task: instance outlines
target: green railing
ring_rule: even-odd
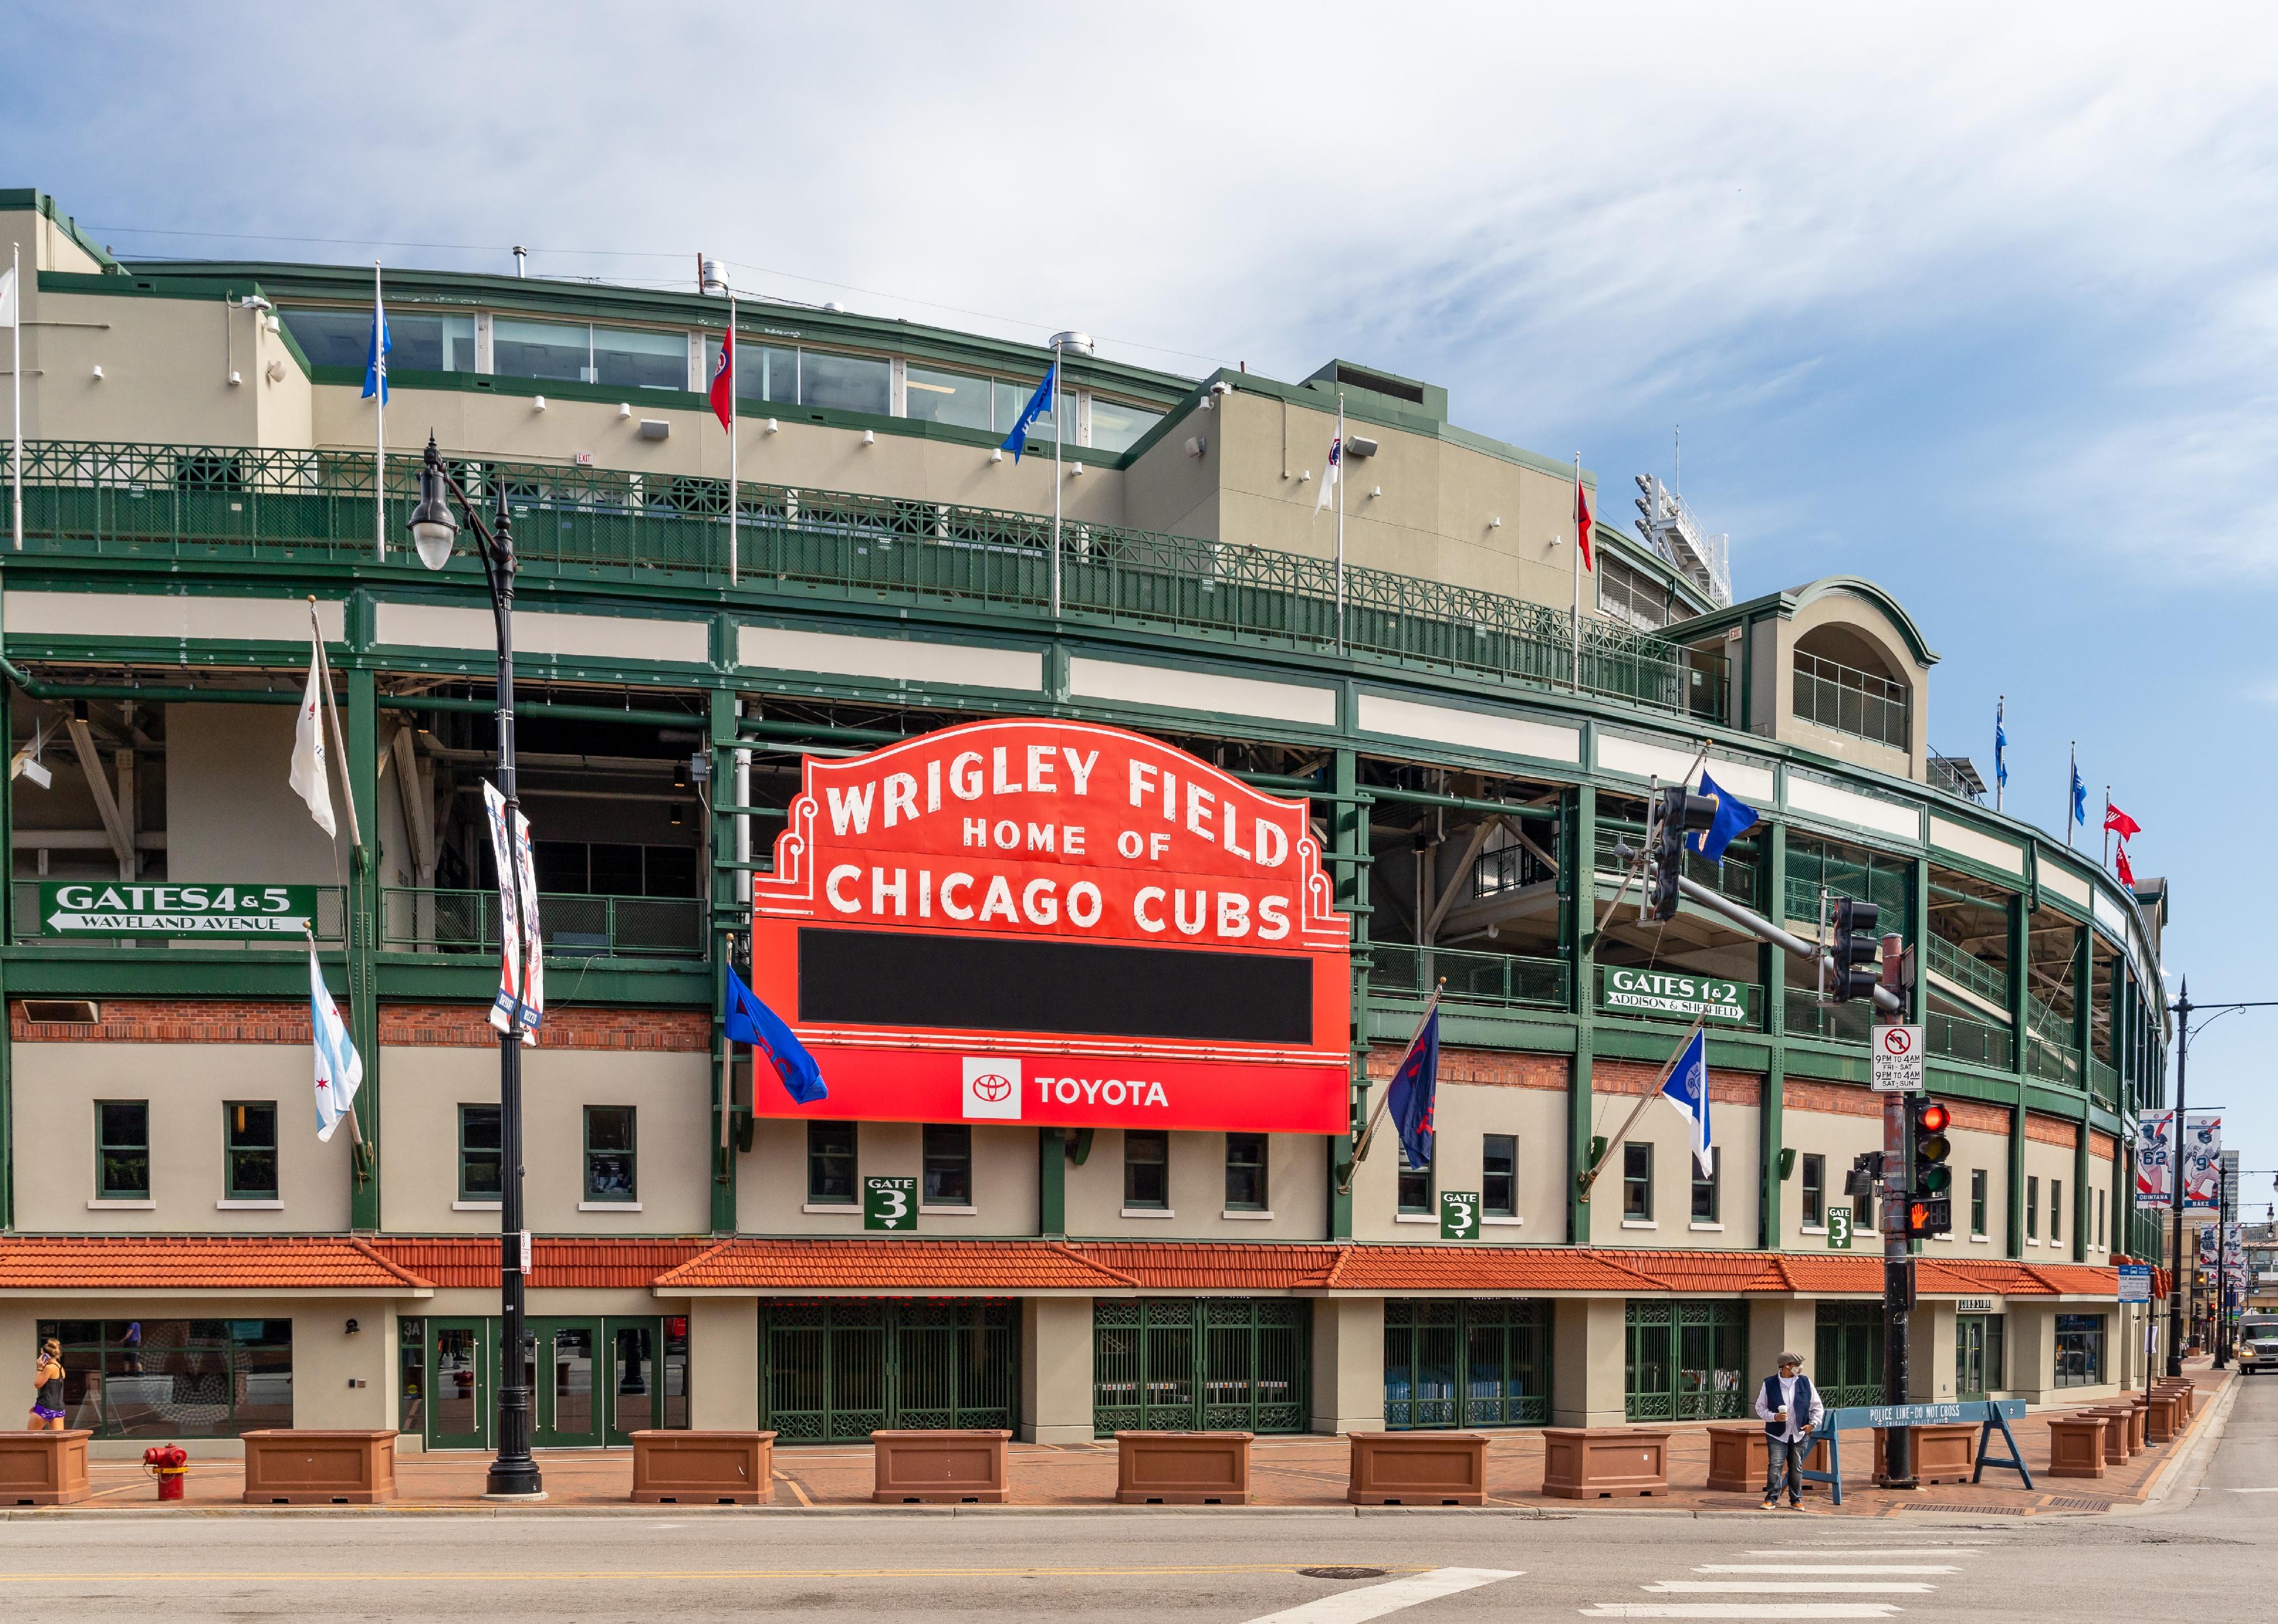
[[[2121,1078],[2115,1067],[2091,1055],[2087,1062],[2088,1084],[2091,1096],[2116,1111],[2121,1104]]]
[[[1794,716],[1828,728],[1904,750],[1909,747],[1907,690],[1904,684],[1807,652],[1795,653],[1793,707]]]
[[[1928,937],[1930,969],[1980,997],[2006,1010],[2008,1006],[2011,983],[2007,971],[1986,962],[1934,933]]]
[[[172,935],[113,936],[78,933],[43,934],[40,909],[40,881],[13,881],[13,940],[18,943],[52,947],[127,948],[138,945],[155,952],[193,948],[233,950],[303,951],[306,939],[300,935]],[[341,887],[318,887],[313,931],[319,947],[337,949],[343,944],[347,893]],[[111,883],[91,879],[91,886]],[[145,880],[142,884],[164,883]]]
[[[1830,891],[1830,921],[1831,929],[1834,899],[1845,896],[1877,904],[1880,911],[1877,926],[1878,933],[1896,933],[1912,939],[1911,875],[1902,867],[1864,865],[1841,857],[1828,856],[1805,847],[1801,841],[1791,838],[1785,896],[1786,917],[1793,921],[1814,922],[1819,919],[1820,888],[1823,884]]]
[[[1563,1010],[1569,1007],[1569,966],[1562,960],[1455,949],[1378,943],[1371,946],[1368,989],[1375,996],[1423,996],[1437,979],[1446,979],[1445,1001]]]
[[[1758,865],[1739,851],[1755,849],[1754,842],[1736,842],[1720,864],[1710,863],[1689,851],[1684,860],[1685,876],[1752,909],[1758,905],[1760,889]],[[1625,842],[1635,853],[1642,845],[1645,832],[1642,824],[1618,819],[1601,819],[1596,825],[1596,868],[1601,873],[1623,873],[1624,865],[1616,855],[1617,844]],[[1644,882],[1643,876],[1632,885],[1631,897],[1633,901]]]
[[[704,903],[695,899],[540,893],[540,928],[549,956],[565,957],[706,957]],[[495,954],[500,947],[500,899],[494,890],[388,888],[382,893],[381,947],[394,952]]]
[[[2058,1015],[2050,1004],[2030,999],[2027,1027],[2026,1071],[2030,1077],[2079,1086],[2082,1056],[2071,1041],[2073,1032],[2070,1018]]]
[[[26,443],[26,550],[68,554],[245,561],[371,560],[375,460],[364,453],[41,441]],[[1050,606],[1051,521],[1036,514],[744,482],[738,493],[739,579],[756,587],[1044,611]],[[1071,522],[1061,531],[1063,611],[1089,619],[1226,634],[1312,652],[1339,646],[1337,574],[1333,561],[1267,548]],[[525,575],[726,583],[728,484],[719,478],[456,460],[453,466],[478,500],[506,492]],[[1574,644],[1565,609],[1387,571],[1347,568],[1342,644],[1359,654],[1556,688],[1571,682]],[[1721,722],[1724,659],[1594,618],[1581,625],[1581,686],[1592,694]],[[403,527],[417,498],[417,457],[408,454],[387,463],[382,526],[394,566],[417,572]]]
[[[2014,1037],[2007,1027],[1934,1011],[1924,1016],[1925,1045],[1931,1054],[1959,1061],[2007,1071],[2014,1067]]]
[[[1872,1003],[1863,1000],[1836,1003],[1822,1003],[1812,987],[1790,986],[1784,989],[1785,1022],[1789,1034],[1863,1044],[1868,1041],[1872,1022]]]

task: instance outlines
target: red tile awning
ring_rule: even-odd
[[[388,1259],[363,1239],[339,1235],[315,1236],[19,1236],[0,1237],[0,1292],[11,1295],[109,1292],[279,1292],[395,1296],[428,1293],[432,1282]]]
[[[829,1238],[725,1239],[656,1277],[654,1287],[661,1295],[699,1292],[865,1292],[953,1295],[1128,1292],[1137,1284],[1133,1278],[1080,1255],[1074,1248],[1056,1242]]]

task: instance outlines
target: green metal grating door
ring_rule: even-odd
[[[1550,1308],[1547,1302],[1508,1300],[1387,1300],[1384,1336],[1385,1418],[1387,1430],[1547,1424],[1549,1419]]]
[[[1822,1302],[1816,1307],[1815,1368],[1809,1374],[1828,1408],[1861,1407],[1884,1403],[1884,1321],[1881,1302]]]
[[[1263,1433],[1299,1433],[1308,1427],[1310,1304],[1277,1299],[1149,1299],[1095,1301],[1095,1434],[1105,1437],[1120,1430],[1238,1430]]]
[[[761,1303],[762,1426],[776,1430],[784,1443],[866,1441],[874,1430],[1012,1428],[1017,1387],[1015,1305],[1006,1301],[961,1302],[834,1301]]]
[[[1632,1422],[1734,1419],[1747,1413],[1746,1304],[1739,1302],[1632,1299],[1626,1304],[1625,1415]]]

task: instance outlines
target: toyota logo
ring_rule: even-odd
[[[975,1096],[981,1101],[993,1103],[1004,1102],[1012,1095],[1013,1086],[1008,1079],[998,1075],[984,1075],[972,1079],[971,1086]]]

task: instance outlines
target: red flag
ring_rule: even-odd
[[[2140,833],[2140,825],[2128,814],[2107,801],[2106,815],[2104,825],[2105,830],[2114,834],[2123,842]]]
[[[1587,492],[1582,483],[1578,461],[1576,476],[1573,515],[1583,567],[1586,570],[1594,570],[1592,542],[1593,517]]]
[[[733,432],[734,404],[732,397],[733,386],[732,331],[724,331],[722,345],[715,363],[709,391],[710,405],[725,430]]]
[[[2120,881],[2133,891],[2137,883],[2124,842],[2117,847],[2115,853],[2115,871]]]

